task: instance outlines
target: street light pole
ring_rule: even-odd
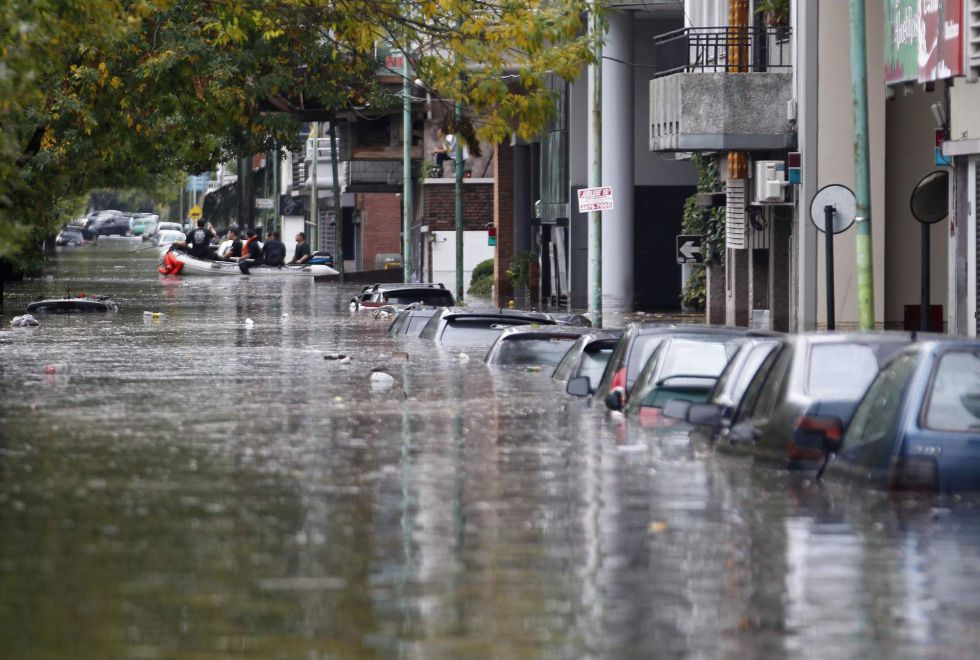
[[[455,198],[455,264],[456,288],[455,295],[457,301],[462,301],[464,294],[463,274],[464,262],[463,191],[463,168],[462,145],[459,128],[462,117],[462,104],[458,99],[455,103],[455,119],[456,123],[454,146]]]
[[[310,173],[311,185],[310,210],[310,217],[312,232],[312,243],[314,251],[321,249],[319,241],[318,185],[317,178],[318,144],[318,134],[319,126],[318,122],[313,122],[311,127],[313,150]]]
[[[332,188],[334,203],[336,256],[334,266],[338,271],[340,284],[344,284],[344,272],[343,227],[343,217],[340,185],[336,128],[336,114],[331,118],[330,125],[331,158],[332,180]]]
[[[414,204],[413,197],[411,159],[412,124],[410,92],[411,88],[409,78],[410,73],[407,50],[409,43],[407,34],[405,47],[402,51],[403,97],[403,191],[402,195],[403,209],[403,224],[402,228],[403,242],[403,252],[402,261],[404,282],[412,282],[411,263],[412,258],[410,233]]]
[[[865,0],[850,0],[852,90],[854,113],[854,148],[857,243],[856,248],[859,328],[866,331],[875,329],[872,244],[869,151],[867,78],[866,23]]]
[[[588,76],[589,95],[591,106],[591,164],[589,176],[589,188],[602,186],[602,43],[601,24],[596,3],[590,15],[590,34],[592,38],[596,62],[589,67]],[[602,242],[601,211],[593,211],[589,213],[588,228],[588,266],[589,312],[594,327],[602,328]]]

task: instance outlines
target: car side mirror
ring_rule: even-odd
[[[687,415],[692,405],[692,402],[678,399],[674,399],[667,402],[662,409],[662,416],[666,418],[686,421]]]
[[[622,411],[625,404],[623,391],[620,389],[615,389],[610,391],[606,398],[605,403],[608,409],[615,411]]]
[[[686,416],[686,420],[692,424],[702,426],[717,428],[721,426],[723,411],[723,407],[717,404],[703,403],[690,404]]]
[[[580,376],[569,380],[566,387],[566,392],[570,395],[578,397],[586,397],[591,394],[590,379],[586,376]]]

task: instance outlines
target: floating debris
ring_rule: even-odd
[[[11,327],[17,328],[38,327],[40,324],[34,316],[30,314],[25,314],[23,315],[14,317],[10,323]]]

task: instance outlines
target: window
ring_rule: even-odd
[[[817,344],[810,348],[806,392],[816,399],[855,399],[861,396],[878,373],[879,363],[872,347],[865,345],[849,343]]]
[[[907,354],[895,359],[885,366],[871,384],[855,412],[847,431],[844,446],[848,450],[886,439],[894,425],[902,400],[905,388],[909,381],[917,361],[917,355]]]
[[[789,372],[793,359],[794,352],[790,350],[782,350],[769,372],[762,386],[755,404],[752,408],[751,418],[767,419],[779,401],[779,394]]]
[[[759,397],[768,374],[771,370],[778,356],[791,351],[790,347],[784,347],[780,350],[774,351],[768,355],[749,383],[744,396],[739,407],[737,417],[741,419],[750,417],[752,411]]]
[[[947,431],[968,431],[977,432],[980,428],[980,352],[951,351],[942,356],[935,370],[924,416],[926,426],[932,429]]]
[[[524,337],[511,339],[503,339],[497,358],[497,363],[501,365],[557,365],[568,350],[572,342],[572,338],[542,337]]]

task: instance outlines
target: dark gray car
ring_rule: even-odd
[[[597,330],[590,334],[584,335],[578,339],[566,353],[553,372],[552,378],[564,387],[570,379],[583,377],[587,378],[589,383],[589,392],[594,393],[602,376],[604,370],[622,334],[622,330]]]
[[[489,348],[505,328],[517,325],[537,324],[542,325],[557,325],[553,318],[543,313],[502,310],[472,311],[453,308],[440,308],[429,320],[419,336],[425,339],[430,339],[447,346],[476,348],[481,347]]]

